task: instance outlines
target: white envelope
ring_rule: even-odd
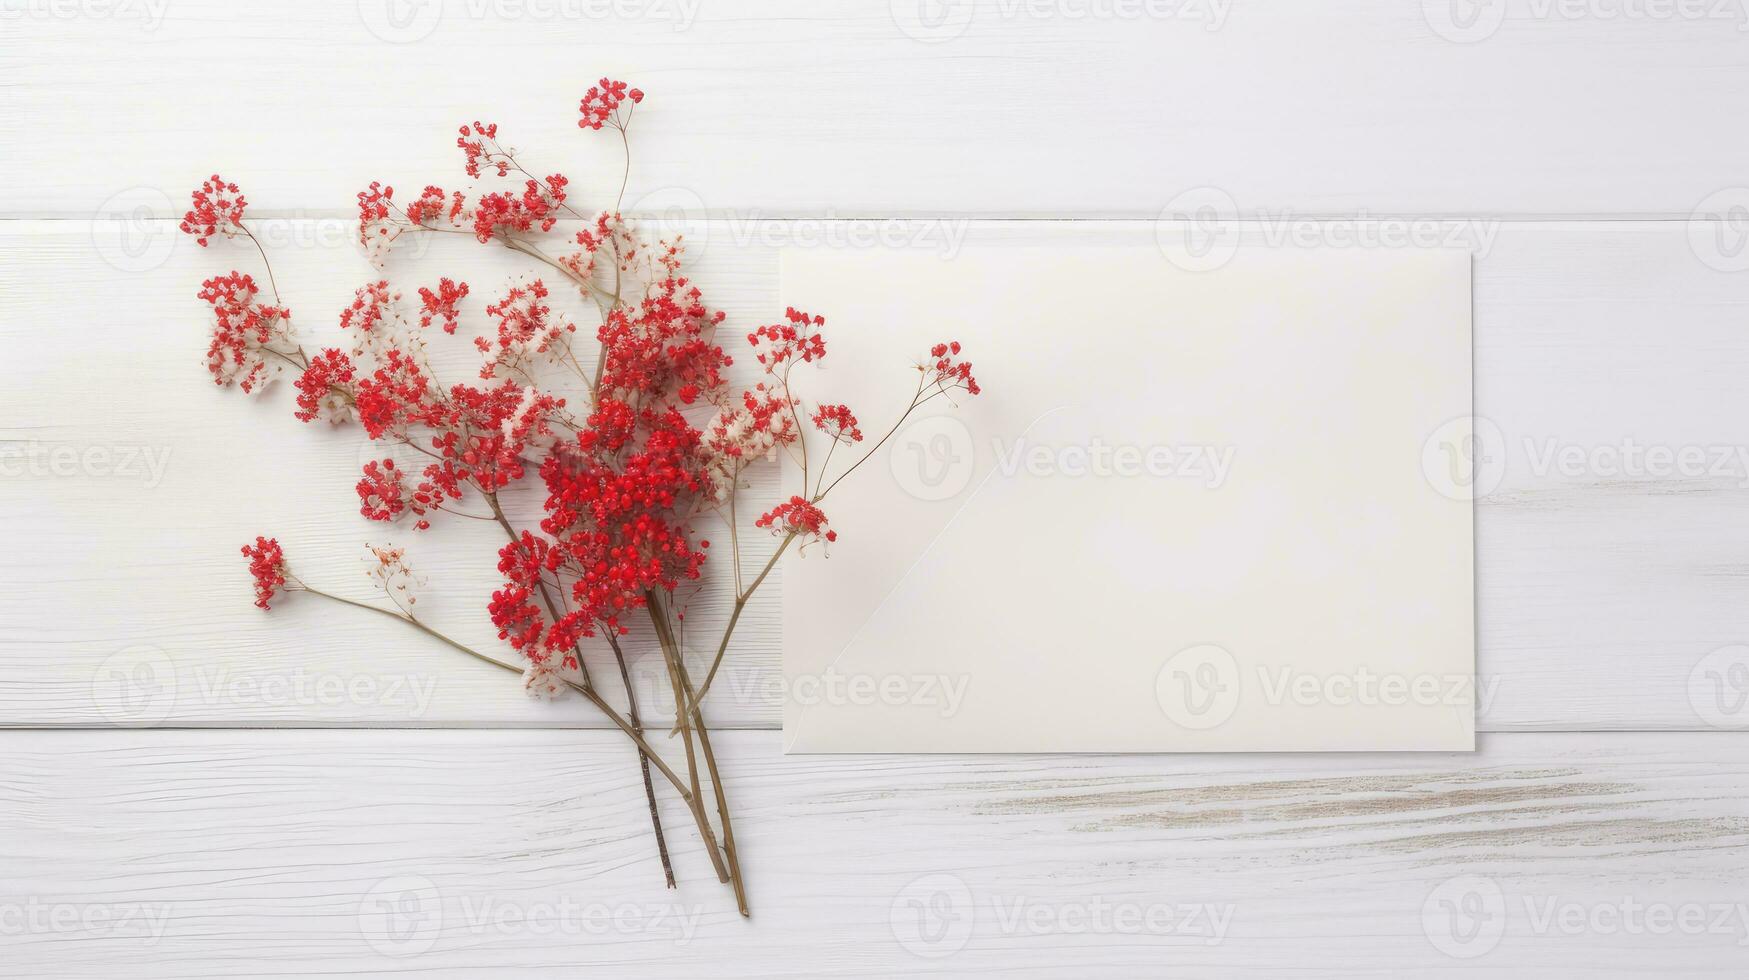
[[[846,402],[859,416],[866,441],[833,452],[833,474],[874,444],[908,403],[918,378],[912,367],[936,340],[960,340],[985,393],[932,401],[820,502],[839,540],[783,559],[786,752],[994,752],[1474,750],[1473,520],[1468,477],[1471,401],[1470,255],[1453,250],[1243,248],[1215,271],[1184,272],[1153,248],[988,248],[943,256],[895,249],[787,249],[782,258],[783,302],[827,317],[828,356],[819,370],[796,370],[796,391],[807,401]],[[818,465],[827,444],[813,432],[808,458]]]

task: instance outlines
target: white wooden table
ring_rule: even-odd
[[[994,976],[1743,976],[1749,955],[1749,384],[1749,36],[1742,8],[1703,3],[1207,0],[996,3],[450,0],[235,3],[230,0],[7,0],[0,4],[0,468],[0,975],[21,977]],[[1500,429],[1505,472],[1477,505],[1481,748],[1473,755],[786,758],[779,753],[775,590],[750,609],[731,672],[712,700],[755,913],[745,922],[670,813],[680,888],[662,889],[628,745],[579,702],[531,703],[507,675],[311,602],[253,610],[237,546],[276,533],[304,570],[368,589],[350,555],[383,532],[355,515],[359,436],[292,423],[286,390],[249,404],[205,384],[197,282],[248,257],[223,243],[206,253],[172,231],[191,187],[214,169],[245,184],[294,311],[325,327],[368,272],[348,243],[354,192],[377,177],[413,186],[457,176],[456,124],[495,118],[530,157],[606,186],[613,155],[572,123],[581,89],[604,73],[643,85],[632,192],[639,210],[703,241],[696,278],[737,325],[771,315],[777,247],[891,234],[925,241],[1154,241],[1174,200],[1229,200],[1247,237],[1297,235],[1334,244],[1394,226],[1475,247],[1476,409]],[[493,579],[486,531],[456,526],[415,542],[437,619],[472,641],[495,643],[475,604]],[[444,244],[420,259],[481,280],[511,258]],[[697,618],[721,620],[721,597],[704,597]]]

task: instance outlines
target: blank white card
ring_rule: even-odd
[[[954,752],[1470,750],[1474,747],[1473,517],[1466,473],[1471,407],[1470,256],[1450,250],[1241,248],[1218,270],[1185,271],[1151,248],[968,249],[950,257],[894,249],[790,249],[782,256],[783,301],[826,317],[829,354],[820,370],[796,370],[796,391],[808,402],[845,402],[859,415],[865,441],[833,451],[832,475],[876,442],[909,403],[918,376],[912,366],[936,340],[960,340],[984,394],[936,399],[913,415],[858,470],[820,501],[839,540],[784,556],[785,746],[791,752]],[[828,447],[816,431],[807,456],[817,467]]]

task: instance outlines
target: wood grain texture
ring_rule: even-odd
[[[342,214],[372,178],[415,188],[459,174],[454,128],[477,118],[495,119],[544,166],[594,172],[618,147],[573,125],[581,90],[601,73],[631,79],[653,94],[639,114],[639,187],[666,192],[649,206],[772,214],[1153,217],[1185,190],[1217,186],[1248,214],[1466,213],[1541,216],[1682,216],[1720,188],[1742,186],[1749,136],[1732,123],[1749,112],[1749,39],[1738,3],[1624,4],[1508,0],[1484,5],[1476,29],[1452,31],[1452,18],[1474,8],[1441,3],[1064,0],[761,0],[724,4],[685,0],[324,0],[307,3],[135,0],[102,5],[32,2],[8,9],[0,95],[0,215],[78,217],[148,205],[161,216],[180,214],[192,183],[215,168],[245,183],[262,214]],[[113,196],[142,187],[151,200]]]
[[[623,0],[614,6],[514,0],[27,3],[0,12],[0,465],[0,726],[348,727],[326,731],[0,731],[0,976],[22,978],[396,976],[1365,976],[1736,977],[1749,959],[1743,900],[1749,791],[1740,730],[1749,724],[1749,498],[1744,266],[1749,37],[1734,5],[1380,2],[1092,4]],[[644,85],[630,207],[700,241],[699,282],[739,325],[773,312],[777,246],[889,241],[949,252],[962,241],[1148,245],[1185,233],[1152,219],[1187,202],[1269,219],[1241,235],[1339,244],[1357,229],[1317,218],[1391,215],[1475,249],[1476,410],[1498,426],[1499,482],[1477,504],[1481,750],[1464,756],[781,757],[775,731],[719,734],[757,917],[742,922],[684,830],[673,832],[681,889],[662,890],[629,748],[600,724],[581,704],[529,702],[508,675],[312,602],[252,610],[236,546],[260,531],[281,535],[306,573],[368,595],[353,549],[383,531],[358,519],[351,484],[364,449],[351,433],[297,425],[284,389],[252,404],[204,385],[198,281],[250,258],[235,248],[200,252],[170,230],[192,184],[215,167],[247,185],[299,320],[321,336],[368,269],[348,245],[352,195],[371,180],[454,183],[456,124],[495,118],[536,167],[569,171],[591,204],[609,192],[617,148],[571,125],[581,88],[604,72]],[[463,521],[413,541],[434,622],[493,647],[474,598],[491,582],[489,529]],[[776,589],[748,611],[734,665],[707,710],[719,727],[776,727]],[[460,273],[483,285],[518,270],[506,255],[444,246],[396,262],[406,287]],[[1655,473],[1620,465],[1627,445],[1703,452],[1703,465]],[[719,593],[695,599],[699,632],[724,614]],[[1137,220],[966,223],[964,217]]]
[[[423,536],[362,520],[352,487],[359,462],[372,454],[355,429],[297,424],[284,387],[255,401],[206,385],[199,364],[204,324],[194,292],[202,276],[252,260],[240,245],[198,250],[159,223],[19,222],[0,229],[0,333],[18,382],[0,393],[8,477],[0,486],[12,548],[0,556],[10,588],[0,594],[0,643],[10,668],[0,679],[0,724],[599,726],[584,705],[530,702],[512,679],[364,614],[294,599],[267,615],[251,607],[237,546],[259,532],[279,535],[302,577],[369,596],[357,556],[364,541],[405,542],[431,584],[423,610],[435,623],[487,649],[503,650],[477,606],[495,582],[493,527],[456,519]],[[1684,729],[1749,724],[1749,713],[1705,711],[1709,699],[1740,694],[1731,666],[1746,657],[1716,651],[1749,641],[1749,525],[1736,517],[1749,497],[1749,398],[1739,380],[1749,363],[1749,289],[1696,257],[1685,222],[1509,222],[1475,226],[1476,410],[1498,426],[1502,471],[1477,504],[1481,730]],[[777,246],[826,227],[786,221],[757,236],[720,221],[679,224],[701,243],[697,279],[739,328],[773,315]],[[337,221],[270,223],[288,305],[319,342],[367,271]],[[776,609],[781,576],[744,616],[727,676],[713,695],[719,725],[777,728],[781,697]],[[1151,222],[901,222],[896,239],[942,250],[1005,243],[1146,245],[1157,237]],[[509,253],[447,239],[390,267],[404,287],[465,273],[483,295],[520,268]],[[693,636],[713,636],[727,610],[719,581],[693,599]],[[1699,469],[1635,467],[1619,455],[1632,448],[1701,453]],[[653,702],[660,685],[660,657],[638,659],[638,682]],[[123,233],[141,260],[158,264],[129,272]],[[77,331],[81,344],[44,342],[55,329]],[[1247,240],[1267,241],[1277,230],[1247,226]],[[528,518],[539,502],[531,491],[516,502]]]
[[[744,922],[696,848],[676,833],[679,890],[662,889],[628,752],[609,732],[0,732],[0,828],[7,882],[0,903],[0,976],[27,978],[167,977],[418,976],[810,977],[959,976],[1049,977],[1366,976],[1733,977],[1749,962],[1742,881],[1749,872],[1749,768],[1733,734],[1491,735],[1476,754],[1393,756],[780,757],[776,732],[721,736],[755,914]]]

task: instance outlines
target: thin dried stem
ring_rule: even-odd
[[[427,625],[414,617],[392,610],[345,598],[300,583],[295,589],[340,603],[373,612],[409,625],[459,651],[480,661],[522,675],[522,668],[481,653]],[[674,786],[687,804],[697,810],[697,800],[677,775],[627,720],[603,700],[592,689],[564,678],[564,683],[581,694],[601,711],[634,742],[641,752]]]
[[[792,532],[785,536],[758,575],[745,591],[737,595],[731,614],[708,672],[697,693],[691,697],[691,708],[696,711],[703,696],[710,688],[724,659],[728,645],[745,606],[776,565],[781,556],[798,535]],[[679,725],[669,732],[670,738],[679,732]]]
[[[676,888],[676,883],[659,811],[654,794],[649,759],[641,757],[640,762],[653,830],[668,888]],[[644,730],[639,717],[636,695],[623,651],[611,627],[606,627],[605,636],[614,654],[626,692],[628,705],[628,716],[632,725],[642,734]]]
[[[695,794],[700,792],[692,749],[693,735],[697,736],[701,753],[709,772],[723,832],[723,853],[728,863],[725,880],[730,883],[735,893],[739,910],[745,918],[751,915],[734,840],[726,794],[709,739],[709,734],[692,693],[692,686],[682,652],[659,596],[652,592],[646,594],[650,617],[661,642],[675,696],[677,712],[681,713],[681,727],[694,780],[693,786]]]
[[[681,715],[683,737],[692,794],[696,800],[701,794],[695,750],[686,716],[683,682],[677,671],[674,640],[663,617],[659,601],[653,593],[646,593],[647,605],[667,665],[674,694],[677,713]],[[709,846],[709,855],[721,881],[730,883],[732,876],[711,836],[707,831],[705,835]],[[703,819],[701,808],[698,815]]]

